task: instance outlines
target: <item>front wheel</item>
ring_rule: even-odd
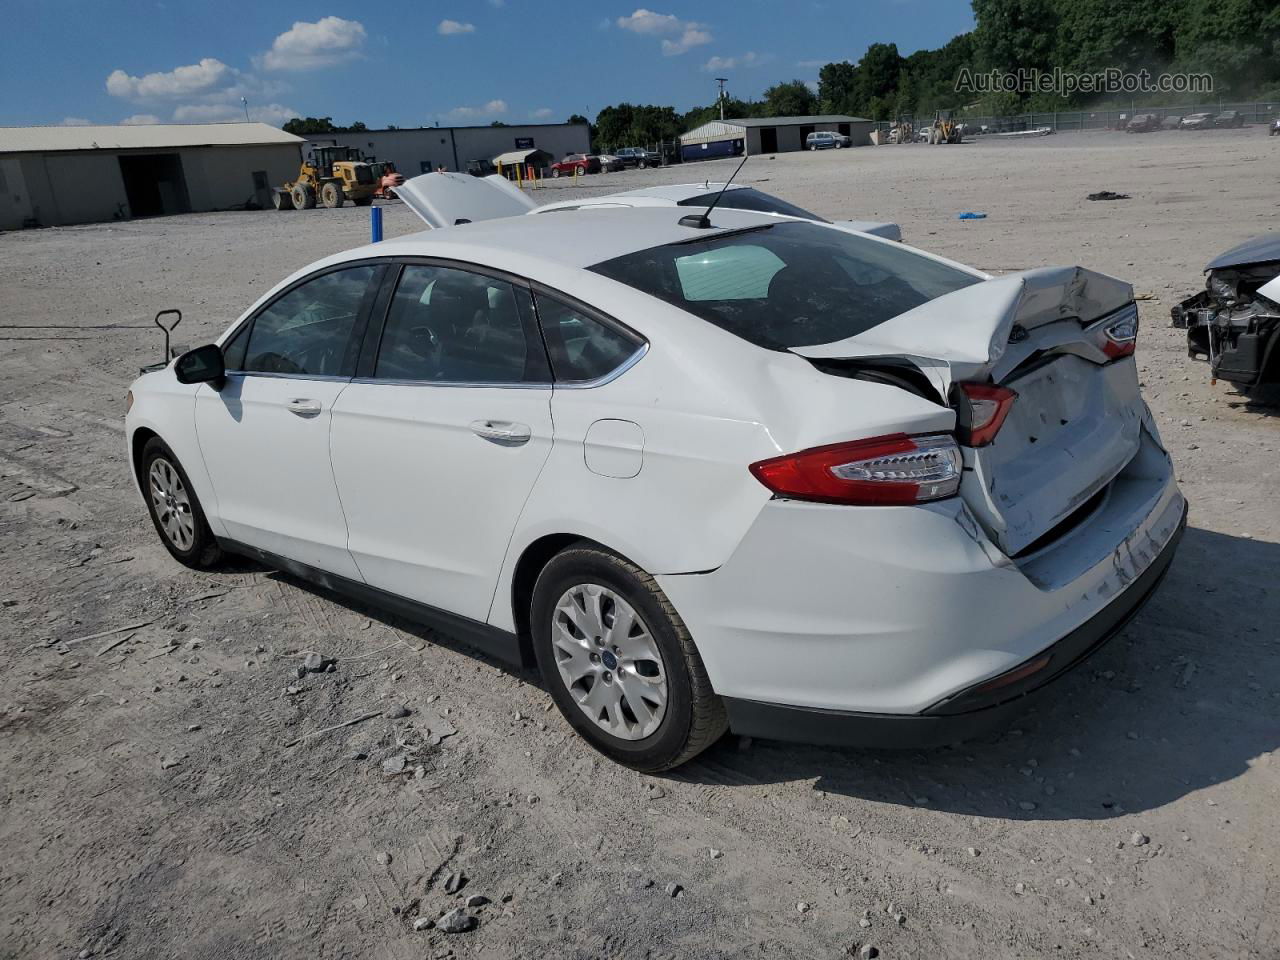
[[[217,564],[224,556],[208,525],[202,508],[187,476],[170,448],[157,437],[152,437],[144,447],[139,472],[149,513],[158,534],[171,555],[182,564],[197,569],[206,569]]]
[[[561,172],[560,168],[552,168],[552,177],[557,179],[561,177]]]
[[[703,751],[727,731],[727,717],[723,703],[714,692],[688,629],[651,575],[627,561],[601,549],[585,545],[567,549],[551,560],[537,578],[531,610],[531,625],[535,652],[544,681],[566,721],[597,750],[619,763],[644,772],[658,772],[678,766]]]

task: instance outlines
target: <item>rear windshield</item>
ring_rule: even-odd
[[[819,225],[790,221],[661,246],[596,264],[589,269],[670,303],[762,347],[777,349],[831,343],[860,334],[925,302],[981,281],[975,276],[893,244]]]
[[[822,222],[827,222],[822,218],[804,209],[773,196],[750,188],[728,189],[716,206],[721,207],[771,213]],[[714,201],[716,194],[713,190],[705,194],[679,201],[679,206],[707,207]]]

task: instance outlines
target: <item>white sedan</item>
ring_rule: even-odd
[[[531,207],[530,212],[538,214],[587,208],[650,207],[704,207],[723,191],[723,196],[716,205],[720,208],[742,209],[821,222],[830,222],[819,216],[784,200],[745,184],[729,184],[727,191],[723,182],[704,181],[697,183],[660,185],[596,197],[556,202]],[[902,239],[899,224],[889,222],[854,220],[833,221],[835,227],[872,234],[896,241]]]
[[[179,562],[205,568],[232,551],[431,624],[490,653],[537,667],[568,722],[602,753],[643,771],[665,770],[689,759],[729,730],[762,737],[876,746],[952,742],[987,730],[1114,634],[1150,595],[1173,558],[1187,509],[1135,375],[1136,310],[1128,284],[1079,268],[1043,269],[996,278],[894,242],[817,223],[740,210],[609,209],[483,219],[493,188],[462,174],[437,174],[414,191],[436,219],[466,222],[333,255],[298,272],[258,300],[221,336],[132,384],[126,421],[129,463],[162,543]]]

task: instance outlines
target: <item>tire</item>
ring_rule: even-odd
[[[332,181],[328,181],[321,186],[320,197],[321,201],[326,208],[341,208],[345,202],[345,196],[341,187],[336,183]]]
[[[584,176],[588,174],[588,169],[586,165],[579,165],[577,168],[577,174],[580,176]]]
[[[184,470],[168,446],[156,436],[145,444],[141,457],[139,476],[148,510],[158,535],[168,551],[180,564],[196,569],[207,569],[216,565],[222,560],[223,554],[208,525],[203,510]]]
[[[639,169],[647,169],[648,165],[648,160],[640,160],[637,165]]]
[[[281,190],[275,190],[272,195],[274,208],[278,211],[289,211],[295,209],[292,197],[289,192]]]
[[[291,192],[294,205],[296,209],[311,209],[315,207],[316,203],[316,198],[314,192],[306,184],[295,184]]]
[[[552,177],[557,179],[561,177],[561,169],[557,167],[552,169]]]
[[[361,198],[357,198],[353,200],[354,205],[362,207],[367,207],[373,204],[373,197],[363,197]]]
[[[530,619],[535,653],[545,684],[566,720],[590,745],[614,761],[642,772],[654,773],[678,767],[713,744],[728,730],[726,708],[712,689],[703,664],[687,628],[653,577],[633,564],[602,549],[584,544],[566,549],[552,559],[541,572],[534,587]],[[568,611],[572,605],[590,630],[594,616],[585,612],[592,597],[599,596],[601,638],[586,634]],[[633,627],[623,636],[610,636],[625,611],[619,601],[634,614]],[[580,701],[589,701],[598,685],[603,694],[590,706],[602,705],[595,720]]]

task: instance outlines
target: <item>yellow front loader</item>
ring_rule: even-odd
[[[315,148],[301,165],[298,177],[273,191],[273,203],[276,210],[312,209],[319,203],[328,208],[341,207],[348,200],[359,206],[369,206],[379,186],[370,164],[362,160],[357,150],[344,146],[326,146]]]

